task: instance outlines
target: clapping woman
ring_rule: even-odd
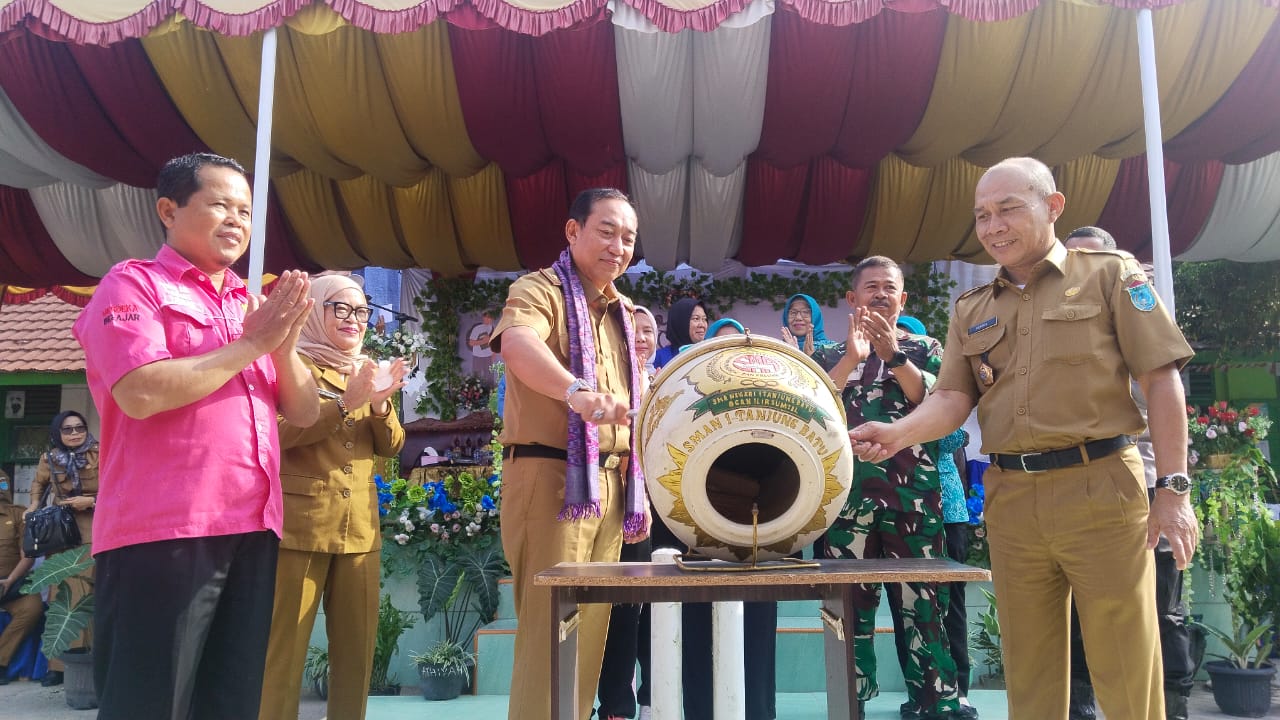
[[[41,457],[30,489],[31,503],[26,512],[32,513],[47,502],[70,507],[74,512],[82,543],[91,543],[94,510],[98,491],[98,468],[99,444],[89,431],[86,419],[77,411],[65,411],[56,416],[50,425],[50,449]],[[72,594],[71,601],[73,605],[90,590],[94,570],[90,568],[83,575],[68,579],[67,584]],[[49,658],[49,670],[41,684],[46,687],[63,683],[64,665],[59,658]],[[88,647],[91,639],[91,626],[69,645],[71,649]],[[50,602],[57,596],[57,589],[50,589]]]
[[[378,616],[381,541],[376,484],[373,479],[375,456],[392,457],[402,448],[405,436],[389,397],[403,386],[405,367],[401,359],[382,370],[360,352],[371,312],[361,287],[347,276],[331,275],[312,279],[310,293],[316,302],[296,345],[321,394],[321,415],[313,426],[299,429],[280,417],[281,475],[284,503],[284,532],[278,560],[274,605],[259,719],[296,720],[304,665],[318,605],[324,602],[330,664],[328,718],[364,719]]]

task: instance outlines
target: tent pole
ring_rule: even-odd
[[[252,215],[253,223],[251,232],[248,287],[250,293],[261,294],[264,264],[266,221],[269,187],[269,175],[277,49],[277,31],[274,27],[266,30],[263,37],[254,170]]]
[[[1171,257],[1160,111],[1158,90],[1152,10],[1140,9],[1136,16],[1139,53],[1149,187],[1153,254],[1156,290],[1172,315],[1174,310]]]

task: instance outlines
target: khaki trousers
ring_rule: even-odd
[[[364,720],[376,635],[379,598],[380,551],[351,554],[334,554],[281,549],[278,558],[274,602],[259,716],[259,720],[296,720],[298,716],[303,670],[318,607],[324,601],[330,668],[327,718],[331,720]]]
[[[1149,509],[1141,458],[1133,447],[1085,465],[1033,474],[990,467],[984,477],[993,579],[1001,628],[1010,720],[1066,720],[1068,712],[1069,601],[1074,594],[1098,703],[1108,720],[1164,720],[1161,661],[1159,652],[1152,553],[1144,547]]]
[[[504,463],[501,516],[503,549],[513,574],[514,597],[518,619],[509,705],[509,720],[550,720],[550,692],[551,590],[533,586],[533,575],[560,562],[617,562],[621,552],[623,511],[621,471],[600,469],[601,517],[561,522],[556,519],[564,503],[565,461],[525,457]],[[581,605],[577,656],[579,718],[590,718],[601,667],[611,608],[609,604]]]
[[[38,593],[33,595],[21,595],[14,599],[0,605],[0,611],[8,613],[11,617],[10,622],[0,634],[0,666],[7,666],[23,640],[35,629],[43,612],[43,601]]]

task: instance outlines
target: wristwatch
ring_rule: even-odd
[[[899,350],[893,354],[889,361],[885,362],[885,367],[890,370],[895,369],[904,365],[908,362],[908,357],[905,352]]]
[[[1155,483],[1155,489],[1164,488],[1169,490],[1178,495],[1184,495],[1188,493],[1192,486],[1190,477],[1184,473],[1174,473],[1158,478]]]
[[[581,378],[576,378],[565,391],[565,401],[571,411],[573,409],[570,403],[571,396],[580,391],[593,391],[593,389],[586,381]]]

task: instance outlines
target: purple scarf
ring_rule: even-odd
[[[564,505],[558,516],[559,521],[601,516],[599,492],[599,441],[598,426],[588,423],[577,413],[570,409],[568,423],[568,445]],[[552,266],[560,280],[565,302],[569,349],[570,371],[593,388],[597,388],[595,340],[586,295],[567,248]],[[633,428],[630,437],[630,460],[627,464],[624,493],[625,511],[623,529],[625,540],[632,541],[644,535],[648,529],[645,521],[646,499],[644,478],[636,458],[636,433]],[[630,369],[630,408],[638,410],[641,394],[641,371],[636,360],[633,321],[620,301],[617,306],[624,334]]]

